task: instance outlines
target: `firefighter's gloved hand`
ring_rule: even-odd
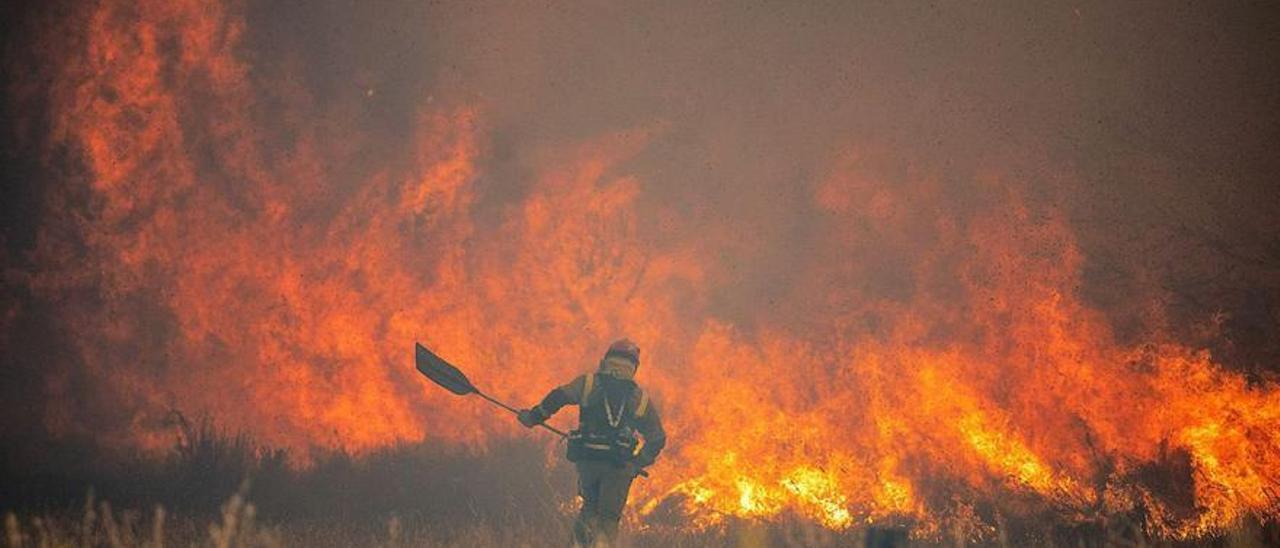
[[[543,422],[546,418],[544,414],[540,412],[540,409],[535,408],[520,411],[517,416],[519,423],[528,428],[531,428]]]

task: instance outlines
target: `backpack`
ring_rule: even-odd
[[[567,457],[571,462],[588,461],[603,461],[621,465],[631,461],[636,454],[639,442],[637,438],[634,424],[636,419],[644,415],[648,406],[648,397],[634,382],[607,377],[599,383],[605,386],[596,387],[598,373],[585,376],[580,408],[579,429],[569,432]],[[639,392],[639,401],[635,406],[630,405]]]

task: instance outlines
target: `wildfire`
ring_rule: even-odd
[[[1248,384],[1204,352],[1155,335],[1140,347],[1121,343],[1104,316],[1080,297],[1084,256],[1060,211],[1024,198],[1025,182],[995,176],[979,185],[983,204],[962,213],[949,208],[944,186],[926,173],[891,182],[876,177],[874,148],[853,148],[831,162],[806,203],[815,220],[811,262],[778,310],[764,310],[750,327],[716,317],[711,300],[734,277],[718,255],[752,247],[726,229],[699,231],[643,203],[646,181],[626,169],[663,131],[659,125],[546,146],[522,160],[528,187],[516,196],[489,194],[493,141],[483,104],[424,99],[410,142],[390,149],[355,130],[358,112],[331,111],[296,82],[252,65],[238,8],[203,2],[97,2],[72,36],[49,35],[52,128],[46,150],[67,152],[76,165],[50,194],[30,286],[59,310],[83,368],[122,420],[95,434],[112,445],[158,449],[170,442],[163,420],[170,409],[209,415],[266,443],[294,448],[341,447],[357,453],[396,443],[430,439],[478,447],[497,437],[522,435],[517,429],[423,384],[410,367],[412,342],[418,339],[471,371],[496,396],[522,403],[593,365],[604,341],[625,332],[646,348],[640,376],[663,405],[672,442],[650,481],[636,484],[641,519],[677,500],[691,527],[710,527],[729,516],[761,520],[794,513],[836,530],[867,522],[909,522],[928,532],[950,521],[1025,516],[1053,510],[1061,519],[1146,508],[1151,532],[1184,537],[1226,528],[1245,515],[1275,519],[1280,475],[1280,386]],[[1144,471],[1164,466],[1171,454],[1189,458],[1194,497],[1189,509],[1167,499]],[[45,421],[65,433],[102,429],[79,419],[92,411],[73,399],[66,379],[49,379],[57,403]],[[652,226],[690,236],[676,243],[647,231]]]

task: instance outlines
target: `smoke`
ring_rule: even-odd
[[[433,35],[430,59],[416,66],[412,57],[392,57],[411,75],[417,66],[431,66],[437,96],[464,97],[484,105],[497,137],[495,155],[521,154],[618,130],[660,128],[661,135],[625,167],[644,184],[640,202],[647,218],[679,218],[680,228],[643,226],[644,236],[669,241],[717,230],[744,236],[738,246],[716,239],[717,264],[732,278],[712,295],[713,313],[748,323],[798,279],[818,231],[810,196],[849,150],[889,151],[872,173],[892,186],[915,174],[942,178],[953,197],[943,205],[948,213],[970,214],[972,181],[995,171],[1027,188],[1026,199],[1053,202],[1068,215],[1091,263],[1089,295],[1119,313],[1135,293],[1174,304],[1174,324],[1188,324],[1229,308],[1246,323],[1267,324],[1275,314],[1249,310],[1257,296],[1210,286],[1261,287],[1274,298],[1273,206],[1274,118],[1274,48],[1265,48],[1274,19],[1231,9],[1202,10],[1197,7],[1076,5],[964,6],[726,5],[626,7],[591,3],[555,8],[468,5],[421,17],[432,22],[419,33],[376,27],[359,36]],[[488,187],[484,200],[518,199],[523,191],[516,172]],[[1245,351],[1238,360],[1264,368],[1268,358]],[[1232,282],[1214,279],[1222,262],[1230,262]],[[1248,346],[1275,350],[1265,336],[1254,336]],[[1254,260],[1228,258],[1233,249]]]
[[[205,414],[274,445],[365,450],[427,438],[480,448],[515,429],[423,385],[406,363],[413,339],[468,367],[499,396],[524,403],[591,366],[608,339],[629,333],[646,348],[642,372],[672,422],[671,478],[640,489],[642,501],[687,497],[691,514],[769,516],[791,509],[838,528],[857,515],[937,521],[1009,491],[1070,508],[1155,506],[1152,529],[1195,533],[1271,507],[1274,416],[1280,253],[1274,189],[1276,21],[1241,8],[1146,5],[735,5],[315,3],[68,3],[12,10],[19,27],[5,42],[6,97],[5,282],[0,321],[8,417],[1,433],[9,439],[86,438],[110,449],[158,449],[171,442],[170,411]],[[1143,474],[1170,461],[1169,450],[1196,462],[1199,513],[1179,514]]]

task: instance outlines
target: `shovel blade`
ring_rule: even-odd
[[[461,371],[419,343],[415,343],[415,362],[417,370],[435,383],[457,395],[466,395],[475,393],[476,389]]]

